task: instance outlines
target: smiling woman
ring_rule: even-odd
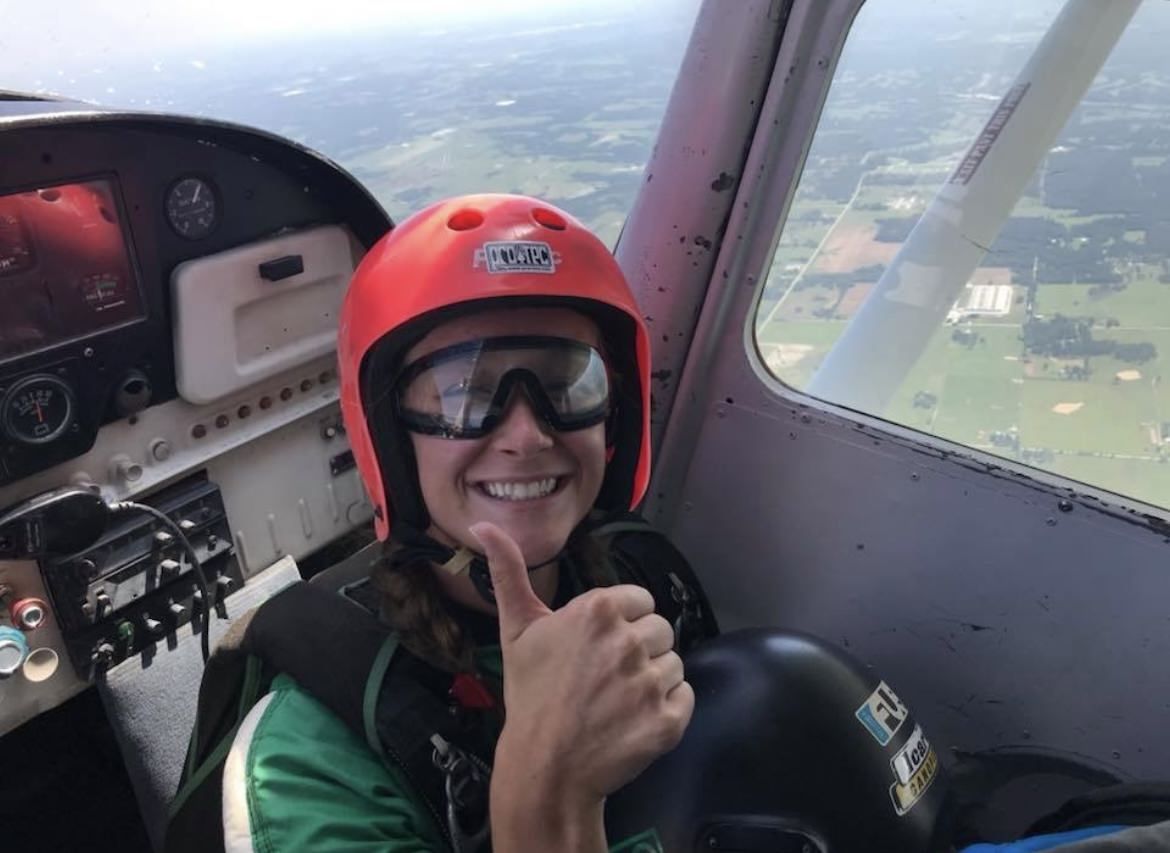
[[[463,441],[419,433],[413,426],[411,434],[424,503],[431,509],[433,534],[448,546],[479,547],[467,530],[476,520],[494,521],[516,541],[530,567],[552,562],[596,500],[604,474],[606,449],[604,423],[609,411],[608,393],[581,399],[579,412],[570,405],[556,406],[545,388],[564,384],[563,353],[567,344],[580,343],[593,355],[601,334],[591,319],[568,309],[520,308],[469,316],[440,325],[407,354],[408,363],[458,344],[543,332],[530,349],[511,348],[495,351],[512,356],[499,372],[499,394],[493,386],[488,393],[501,402],[497,415],[485,417],[484,436]],[[540,380],[520,386],[506,379],[521,371]],[[585,362],[606,375],[600,355]],[[539,350],[552,355],[537,365],[530,356]],[[551,423],[565,424],[559,431]],[[558,408],[567,418],[557,417]]]
[[[649,349],[646,329],[623,274],[604,244],[569,215],[531,197],[477,194],[440,202],[405,221],[371,249],[356,271],[342,310],[338,349],[342,410],[356,463],[375,508],[375,527],[385,553],[372,575],[381,595],[376,636],[386,640],[364,684],[297,684],[286,670],[240,724],[222,773],[225,849],[306,849],[314,838],[344,838],[380,851],[477,850],[487,836],[498,853],[537,849],[599,853],[607,848],[603,802],[681,739],[695,701],[677,651],[717,630],[686,561],[665,559],[661,551],[622,557],[606,527],[634,524],[628,512],[643,497],[649,478]],[[364,694],[363,726],[328,696]],[[182,839],[182,817],[170,834]]]

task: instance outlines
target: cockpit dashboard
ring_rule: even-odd
[[[48,114],[0,116],[0,487],[89,451],[102,426],[174,399],[178,393],[173,343],[176,315],[171,293],[171,275],[185,264],[280,235],[329,224],[339,226],[361,248],[386,230],[389,222],[376,203],[338,168],[314,154],[266,134],[207,121],[77,110],[59,110],[47,102]],[[286,279],[273,279],[271,289],[288,288]],[[239,330],[255,339],[255,328]]]
[[[358,182],[328,160],[288,140],[239,126],[193,118],[106,111],[78,103],[0,98],[0,511],[62,486],[83,485],[114,501],[136,500],[160,509],[185,529],[220,601],[281,560],[299,560],[365,528],[372,512],[356,475],[337,407],[335,332],[342,295],[360,256],[392,225],[383,210]],[[0,737],[80,693],[102,670],[144,653],[161,654],[194,631],[207,607],[175,543],[146,517],[121,522],[85,551],[37,561],[5,559],[7,543],[0,538]]]

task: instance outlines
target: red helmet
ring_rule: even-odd
[[[650,352],[648,334],[623,274],[606,246],[573,217],[543,202],[525,196],[486,194],[459,197],[439,202],[407,219],[378,242],[358,265],[343,303],[339,332],[338,355],[342,414],[359,472],[374,506],[377,538],[386,540],[394,523],[404,522],[421,531],[430,523],[419,492],[411,442],[402,427],[374,417],[375,400],[370,387],[382,387],[402,366],[403,354],[432,328],[454,316],[486,308],[485,300],[514,300],[525,305],[569,307],[590,315],[601,328],[609,366],[618,378],[609,437],[612,453],[597,503],[599,509],[633,509],[645,494],[650,474],[649,421]]]

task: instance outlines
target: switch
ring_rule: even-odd
[[[169,558],[161,560],[158,566],[162,574],[167,576],[176,574],[180,570],[181,564],[177,561]]]
[[[231,591],[234,586],[234,580],[229,576],[225,575],[221,575],[216,578],[215,584],[219,592],[219,597],[223,598]]]
[[[198,525],[192,519],[183,519],[177,524],[184,533],[190,533]]]
[[[102,641],[95,645],[91,654],[91,661],[95,666],[100,667],[108,666],[112,662],[115,652],[114,646],[107,641]]]
[[[144,614],[142,618],[142,624],[150,634],[156,634],[160,633],[163,627],[161,621],[155,619],[148,614]]]
[[[6,679],[18,672],[28,656],[29,648],[27,640],[22,632],[10,626],[0,626],[0,679]]]
[[[103,619],[112,614],[114,607],[107,593],[103,590],[99,590],[95,596],[95,602],[97,618]]]
[[[142,465],[122,453],[113,457],[110,463],[111,469],[115,477],[128,484],[133,484],[142,478],[144,472]]]
[[[178,621],[186,614],[186,607],[181,604],[177,603],[172,599],[168,599],[167,604],[168,611],[174,621]]]
[[[173,534],[165,530],[159,530],[154,535],[154,540],[157,545],[165,547],[173,543],[175,538]]]
[[[150,443],[150,451],[153,458],[158,462],[164,462],[172,456],[173,449],[170,443],[164,439],[157,439]]]

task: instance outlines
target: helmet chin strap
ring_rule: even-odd
[[[484,601],[494,606],[496,602],[490,573],[486,557],[462,545],[453,548],[440,542],[428,533],[402,521],[394,526],[393,539],[402,545],[390,557],[390,568],[398,568],[422,558],[436,565],[446,574],[457,576],[467,572],[477,592]],[[558,561],[566,551],[563,547],[552,558],[526,567],[529,573]]]

